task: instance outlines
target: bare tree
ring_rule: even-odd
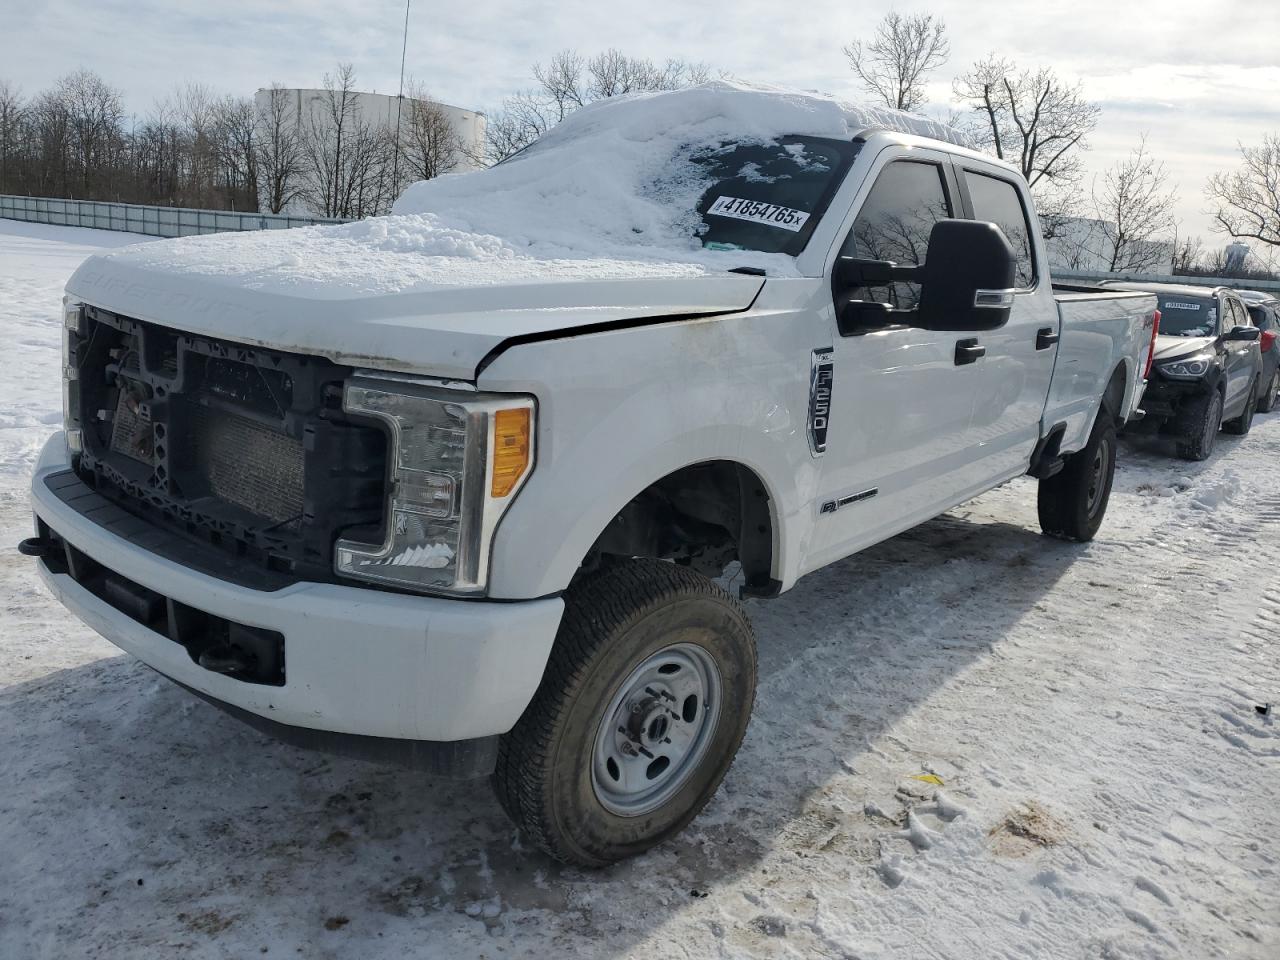
[[[221,164],[222,179],[228,205],[232,209],[244,209],[256,212],[259,208],[258,192],[260,151],[257,136],[257,119],[254,101],[248,98],[227,96],[216,102],[214,110],[214,145]]]
[[[486,157],[473,159],[495,163],[513,155],[537,139],[575,110],[592,101],[629,93],[678,89],[707,81],[711,70],[705,64],[670,58],[662,64],[643,58],[632,57],[612,48],[587,59],[573,50],[560,51],[545,64],[535,64],[532,71],[537,85],[534,89],[515,94],[505,99],[498,110],[490,112],[486,119]]]
[[[709,78],[710,71],[706,64],[670,58],[660,65],[647,58],[630,57],[613,47],[586,60],[587,83],[586,94],[588,100],[595,100],[637,92],[673,90],[704,82]]]
[[[110,193],[110,176],[121,148],[120,128],[124,115],[120,93],[95,74],[82,68],[64,77],[58,83],[56,94],[65,110],[70,151],[69,162],[74,166],[81,196],[88,196],[100,184]]]
[[[258,117],[256,139],[258,146],[259,194],[270,213],[280,213],[301,194],[304,162],[300,131],[301,125],[300,106],[292,102],[293,96],[281,84],[274,84],[266,91],[265,108]]]
[[[1259,147],[1239,146],[1243,164],[1235,171],[1214,173],[1208,180],[1205,192],[1211,204],[1215,227],[1236,239],[1252,239],[1271,246],[1280,246],[1280,135],[1273,134],[1264,137]]]
[[[1172,212],[1177,190],[1166,188],[1168,178],[1163,163],[1155,160],[1147,150],[1145,136],[1126,159],[1119,161],[1104,174],[1101,189],[1095,181],[1092,198],[1095,211],[1100,221],[1101,244],[1100,253],[1112,272],[1135,271],[1153,267],[1172,259],[1171,244],[1161,241],[1161,236],[1174,229]]]
[[[432,100],[424,87],[412,87],[399,139],[400,156],[409,180],[423,180],[432,179],[456,169],[465,157],[463,140],[443,106]]]
[[[388,208],[394,195],[391,168],[395,148],[391,132],[368,121],[362,114],[352,64],[339,64],[335,75],[326,74],[320,98],[311,107],[303,122],[302,150],[306,172],[304,194],[314,210],[323,216],[349,218],[377,215]]]
[[[1080,83],[1070,84],[1049,68],[1020,69],[1011,61],[992,55],[978,62],[953,81],[953,95],[968,106],[974,119],[969,132],[995,155],[1017,166],[1033,189],[1047,233],[1052,234],[1056,226],[1078,207],[1079,183],[1084,171],[1081,153],[1087,149],[1087,138],[1097,125],[1101,108],[1085,99]]]
[[[928,74],[945,63],[950,53],[944,21],[929,14],[904,16],[891,11],[878,23],[874,36],[869,41],[855,40],[843,48],[853,70],[868,91],[890,108],[913,111],[926,100],[924,84]]]
[[[1177,275],[1191,275],[1199,266],[1205,255],[1203,239],[1198,236],[1194,237],[1189,236],[1175,242],[1172,261],[1173,273]]]
[[[23,150],[27,127],[27,108],[19,89],[6,81],[0,80],[0,192],[6,192],[14,188],[11,182],[12,169]]]

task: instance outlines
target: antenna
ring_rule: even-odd
[[[399,87],[397,102],[396,121],[394,136],[393,171],[392,191],[398,190],[399,144],[400,140],[405,64],[407,48],[407,33],[411,0],[406,0]]]

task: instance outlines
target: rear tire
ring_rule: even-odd
[[[1066,457],[1064,468],[1053,476],[1040,480],[1037,503],[1040,526],[1046,535],[1068,540],[1087,542],[1095,536],[1104,518],[1114,478],[1117,445],[1116,430],[1109,413],[1104,408],[1099,413],[1089,440],[1083,449]]]
[[[574,584],[567,593],[565,614],[539,689],[514,728],[502,738],[492,783],[502,806],[528,839],[556,859],[586,867],[600,867],[640,853],[679,833],[712,797],[730,767],[743,738],[754,701],[757,666],[754,634],[740,603],[706,578],[676,564],[644,559],[612,563]]]
[[[1257,412],[1268,413],[1274,409],[1277,397],[1280,392],[1280,367],[1273,374],[1268,383],[1267,387],[1259,398],[1257,405]]]
[[[1224,423],[1223,429],[1234,435],[1241,436],[1247,435],[1250,431],[1253,418],[1257,405],[1257,397],[1258,383],[1256,377],[1250,385],[1244,407],[1238,417]]]
[[[1211,456],[1221,424],[1223,401],[1221,393],[1215,389],[1208,394],[1188,402],[1184,415],[1179,419],[1186,430],[1176,442],[1177,455],[1181,458],[1194,461],[1204,461]]]

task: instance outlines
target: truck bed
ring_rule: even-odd
[[[1043,421],[1045,433],[1064,423],[1067,427],[1060,449],[1065,454],[1084,447],[1099,403],[1118,367],[1123,367],[1121,395],[1110,398],[1121,423],[1130,420],[1141,402],[1157,304],[1154,295],[1080,284],[1052,284],[1059,317],[1060,344]]]

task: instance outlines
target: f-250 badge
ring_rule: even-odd
[[[812,351],[808,423],[808,437],[812,455],[816,457],[822,455],[826,450],[833,381],[833,348],[823,348]]]

